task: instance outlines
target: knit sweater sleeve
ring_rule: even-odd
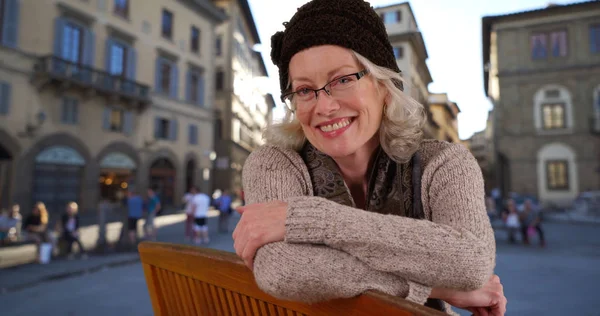
[[[283,241],[268,244],[260,248],[256,253],[253,272],[258,286],[265,292],[282,299],[312,303],[331,299],[353,297],[370,290],[377,290],[390,295],[399,296],[420,304],[424,303],[431,292],[431,288],[405,280],[399,276],[375,270],[351,255],[324,245],[300,244],[291,244]],[[276,200],[286,200],[295,196],[303,196],[312,195],[311,183],[307,171],[303,169],[302,161],[297,153],[272,147],[263,147],[254,151],[246,160],[243,171],[243,180],[246,202],[250,204]]]
[[[463,145],[445,147],[431,159],[425,168],[422,179],[422,200],[424,209],[431,221],[375,213],[344,206],[340,207],[328,200],[317,197],[297,197],[290,199],[286,224],[286,243],[298,243],[323,244],[350,254],[378,271],[388,272],[428,286],[464,290],[474,290],[482,287],[492,274],[495,263],[495,247],[494,234],[485,210],[483,178],[477,162]]]

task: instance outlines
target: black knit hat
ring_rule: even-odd
[[[283,94],[288,82],[289,72],[289,63],[293,55],[303,50],[314,46],[325,45],[336,45],[351,49],[368,59],[375,64],[400,72],[383,21],[367,1],[361,0],[313,0],[299,8],[296,13],[289,22],[284,23],[285,31],[275,33],[271,39],[271,58],[274,64],[279,68],[280,87]]]

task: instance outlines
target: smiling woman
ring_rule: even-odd
[[[504,315],[506,302],[499,279],[491,276],[496,258],[494,236],[485,210],[483,181],[478,164],[468,150],[461,145],[438,141],[422,141],[422,128],[425,119],[422,106],[402,92],[402,79],[382,21],[368,3],[361,0],[313,0],[299,9],[283,31],[273,35],[271,58],[279,69],[282,100],[288,106],[286,118],[281,123],[272,125],[265,133],[267,144],[253,152],[245,162],[243,180],[247,205],[238,209],[242,216],[233,234],[235,251],[253,271],[258,285],[265,291],[279,298],[309,302],[354,296],[373,289],[404,298],[451,313],[450,305],[469,309],[479,315]]]

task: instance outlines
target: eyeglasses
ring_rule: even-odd
[[[336,99],[340,99],[343,98],[351,93],[359,80],[368,74],[368,70],[366,69],[359,72],[342,76],[328,83],[320,89],[301,88],[294,92],[290,92],[282,95],[281,99],[292,112],[312,107],[317,102],[319,91],[323,90],[328,95]]]

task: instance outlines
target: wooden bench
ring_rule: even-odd
[[[153,242],[143,242],[138,246],[152,304],[155,315],[183,316],[188,315],[267,315],[271,316],[280,315],[296,316],[305,315],[375,315],[379,316],[410,315],[447,315],[442,313],[408,301],[376,292],[369,292],[354,298],[334,300],[311,305],[277,299],[261,291],[256,284],[252,273],[235,254],[221,251],[184,245]]]

